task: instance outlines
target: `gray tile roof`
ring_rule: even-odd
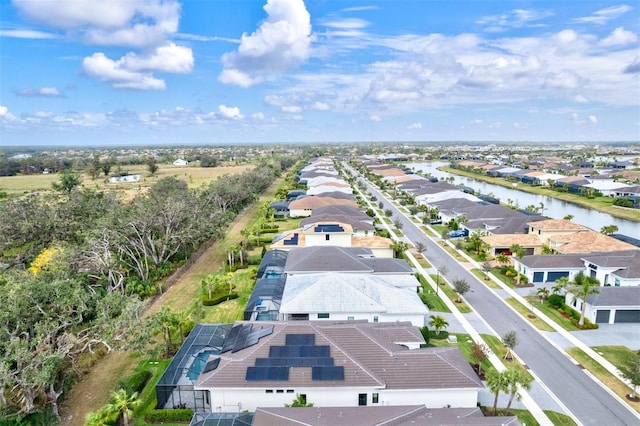
[[[351,225],[354,230],[369,231],[373,231],[376,229],[372,224],[372,218],[366,215],[353,216],[345,214],[331,214],[327,213],[323,214],[316,214],[315,209],[311,217],[300,220],[300,226],[303,227],[307,225],[319,222],[336,222],[345,223]]]
[[[365,273],[412,273],[411,269],[404,260],[387,258],[375,258],[371,250],[367,248],[353,247],[319,246],[297,248],[289,253],[285,267],[285,272],[291,274],[295,273],[338,272]]]
[[[504,417],[484,417],[479,408],[428,408],[423,405],[413,405],[409,406],[385,406],[288,408],[282,407],[267,408],[259,407],[255,412],[253,426],[297,426],[304,425],[327,426],[415,426],[458,425],[481,426],[520,426],[521,424],[516,416]]]
[[[532,269],[557,268],[568,268],[575,269],[584,268],[583,254],[552,254],[550,255],[531,255],[523,256],[520,262],[527,267]]]
[[[583,255],[584,260],[599,266],[609,268],[614,267],[621,268],[613,273],[620,278],[640,278],[640,250],[628,250],[626,251],[608,252]]]
[[[601,287],[599,294],[587,296],[587,301],[590,305],[599,307],[614,306],[633,306],[637,307],[640,306],[640,287]]]
[[[336,367],[344,367],[344,380],[312,380],[310,367],[289,367],[287,386],[332,388],[353,387],[375,387],[389,389],[478,389],[484,386],[457,347],[410,349],[394,342],[419,343],[424,341],[419,330],[408,322],[376,323],[353,321],[337,323],[297,321],[281,322],[262,322],[262,326],[274,325],[273,333],[263,337],[255,345],[233,352],[221,353],[218,368],[200,375],[193,386],[197,389],[226,388],[264,388],[282,386],[283,382],[278,380],[246,381],[247,368],[256,365],[256,358],[269,358],[270,346],[284,346],[287,334],[315,334],[315,345],[328,345]]]

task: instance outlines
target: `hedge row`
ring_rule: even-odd
[[[166,422],[181,422],[183,421],[190,422],[193,416],[193,411],[190,409],[153,409],[146,412],[144,416],[144,420],[148,423],[154,424]]]
[[[239,296],[236,292],[228,294],[219,296],[211,299],[205,298],[203,298],[203,305],[206,306],[213,306],[228,300],[232,300],[238,298]]]

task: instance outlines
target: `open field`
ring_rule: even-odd
[[[158,170],[154,176],[150,176],[146,166],[140,165],[122,167],[121,171],[131,174],[142,174],[141,182],[109,184],[106,177],[101,176],[94,180],[86,173],[81,174],[82,186],[89,189],[122,191],[125,197],[130,196],[153,184],[164,177],[172,176],[187,181],[190,188],[196,188],[226,174],[235,174],[253,168],[253,164],[245,164],[241,165],[232,165],[209,168],[185,166],[181,167],[170,165],[160,165]],[[17,196],[35,192],[44,192],[51,191],[51,184],[59,180],[59,174],[34,174],[30,175],[4,176],[0,178],[0,189],[6,191],[9,196]]]

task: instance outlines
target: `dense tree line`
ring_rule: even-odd
[[[269,186],[280,173],[294,163],[294,159],[284,158],[280,160],[271,159],[244,173],[225,176],[200,189],[189,189],[186,182],[173,177],[161,179],[147,192],[125,204],[111,194],[74,187],[70,190],[0,203],[0,224],[0,305],[4,307],[0,312],[0,419],[48,410],[57,416],[58,400],[68,388],[77,372],[78,359],[95,350],[108,350],[140,344],[140,315],[145,298],[158,291],[158,279],[168,274],[205,242],[220,236],[233,217]]]

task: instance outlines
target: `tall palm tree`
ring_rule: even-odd
[[[585,275],[582,271],[576,275],[567,291],[573,293],[576,299],[578,298],[582,299],[581,315],[578,323],[581,328],[584,324],[584,322],[586,307],[586,302],[588,295],[597,294],[600,292],[600,284],[598,280],[593,277]]]
[[[503,253],[498,253],[500,254],[496,255],[496,260],[499,264],[504,265],[505,265],[511,262],[508,256]]]
[[[521,386],[524,390],[529,390],[531,387],[532,377],[528,374],[521,370],[512,368],[505,371],[505,376],[507,388],[506,393],[510,394],[508,403],[505,410],[507,415],[509,415],[509,410],[513,401],[514,397],[520,398],[519,390]]]
[[[498,373],[496,370],[492,370],[487,377],[487,386],[494,395],[493,411],[493,415],[496,416],[497,412],[497,404],[500,391],[501,392],[505,392],[509,391],[506,370]]]
[[[543,302],[548,298],[549,294],[549,289],[546,288],[546,287],[542,287],[537,290],[537,293],[540,298],[541,302]]]
[[[513,256],[517,257],[519,261],[525,254],[525,249],[521,246],[518,244],[512,244],[509,249]],[[520,284],[521,279],[521,275],[518,268],[516,271],[517,277],[517,286],[521,285]]]
[[[107,411],[111,413],[118,413],[122,417],[124,426],[129,426],[129,419],[133,414],[133,410],[140,406],[142,401],[139,399],[137,391],[130,395],[129,395],[125,389],[120,389],[111,393],[111,402],[107,406]]]
[[[431,320],[429,321],[429,325],[434,328],[436,335],[439,335],[441,331],[447,327],[449,325],[445,318],[441,316],[433,315],[435,316],[431,316]]]

